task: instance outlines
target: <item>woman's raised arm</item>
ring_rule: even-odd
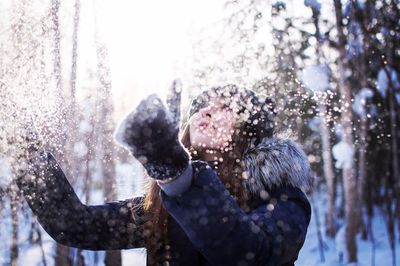
[[[141,206],[141,198],[135,198],[130,200],[107,203],[103,205],[93,206],[82,204],[53,156],[50,153],[42,152],[35,157],[30,159],[28,170],[18,172],[17,184],[33,212],[42,226],[54,240],[64,245],[85,249],[96,250],[107,250],[133,248],[143,247],[143,212]]]

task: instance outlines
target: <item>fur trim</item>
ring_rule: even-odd
[[[307,157],[299,144],[288,138],[267,138],[255,147],[248,150],[244,155],[243,163],[245,172],[244,171],[245,184],[251,193],[259,195],[263,191],[270,189],[275,186],[287,185],[291,185],[299,188],[306,192],[310,190],[312,186],[310,167]]]

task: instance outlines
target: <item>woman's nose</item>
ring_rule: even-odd
[[[202,115],[202,117],[207,118],[211,118],[211,112],[204,112]]]
[[[202,119],[203,118],[210,118],[212,117],[210,108],[205,108],[200,111]]]

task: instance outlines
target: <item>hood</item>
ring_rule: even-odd
[[[299,188],[305,192],[311,190],[312,186],[310,167],[307,157],[300,145],[289,138],[285,137],[275,137],[273,138],[266,138],[258,145],[246,151],[243,157],[243,161],[245,185],[251,193],[259,195],[264,190],[271,189],[275,186],[287,185],[291,185]]]

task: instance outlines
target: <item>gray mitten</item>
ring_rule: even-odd
[[[117,142],[129,150],[132,154],[144,167],[152,178],[160,180],[173,179],[181,175],[184,170],[188,167],[190,157],[188,153],[180,142],[178,137],[179,131],[179,115],[180,93],[176,88],[177,83],[175,81],[172,88],[173,97],[169,97],[169,106],[174,107],[173,112],[168,109],[157,95],[153,94],[142,100],[136,109],[126,116],[118,126],[114,136]]]

